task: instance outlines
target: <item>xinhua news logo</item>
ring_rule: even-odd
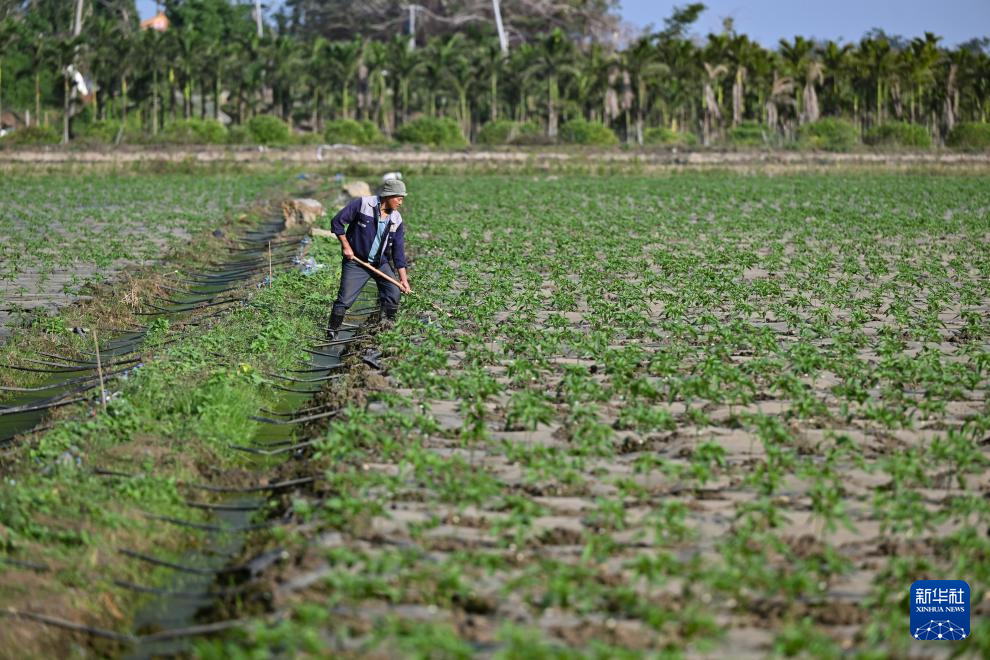
[[[970,587],[964,580],[918,580],[911,585],[910,596],[910,625],[912,637],[917,640],[930,641],[958,641],[966,639],[970,632]]]

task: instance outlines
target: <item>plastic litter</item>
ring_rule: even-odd
[[[325,268],[325,264],[317,263],[313,257],[309,257],[302,261],[300,270],[304,276],[311,276],[317,273],[321,270]]]

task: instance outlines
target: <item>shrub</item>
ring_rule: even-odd
[[[516,132],[517,128],[517,123],[510,120],[503,119],[486,123],[479,132],[477,138],[478,143],[486,145],[502,145],[509,144]]]
[[[358,122],[352,119],[338,119],[326,123],[323,136],[325,142],[332,143],[362,145],[377,144],[384,141],[384,137],[373,122],[366,120]]]
[[[86,124],[76,124],[76,133],[78,137],[90,139],[105,143],[110,143],[114,142],[123,122],[115,119],[110,119],[106,120],[96,120]]]
[[[259,144],[269,145],[272,144],[284,144],[290,141],[290,130],[287,124],[280,119],[270,115],[256,115],[247,122],[247,128],[253,141]]]
[[[651,127],[644,130],[643,138],[646,145],[676,145],[691,146],[697,144],[697,138],[694,134],[675,131],[665,127]]]
[[[227,134],[227,144],[248,144],[251,140],[251,135],[246,126],[240,125],[234,125],[229,128]]]
[[[864,136],[864,143],[875,146],[900,147],[931,148],[932,141],[927,129],[923,126],[906,122],[891,122],[871,128]]]
[[[767,141],[765,127],[757,122],[747,121],[729,129],[726,137],[729,144],[736,146],[753,147],[764,146]]]
[[[979,151],[990,149],[990,123],[964,122],[956,125],[947,137],[946,144],[950,147],[964,150]]]
[[[183,144],[221,144],[226,142],[227,130],[225,126],[216,120],[185,119],[172,122],[166,125],[162,134],[165,141]]]
[[[0,139],[0,144],[23,145],[33,145],[56,144],[61,141],[61,133],[51,126],[31,126],[17,129],[5,137]]]
[[[596,122],[590,122],[583,119],[574,119],[566,123],[561,127],[560,136],[562,140],[569,143],[585,145],[610,145],[618,143],[618,139],[614,132],[603,124]]]
[[[540,125],[532,122],[526,122],[517,124],[515,134],[510,141],[512,145],[531,146],[535,146],[552,144],[554,142],[545,133]]]
[[[458,125],[453,119],[444,118],[420,117],[405,124],[396,131],[395,137],[399,142],[445,147],[457,147],[466,145],[466,141],[462,134]]]
[[[852,123],[842,119],[829,117],[821,119],[815,122],[801,126],[798,132],[798,141],[801,146],[832,152],[843,152],[851,150],[856,144],[858,140],[858,131]]]

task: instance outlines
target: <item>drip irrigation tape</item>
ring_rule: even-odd
[[[96,363],[90,363],[78,362],[75,364],[66,364],[44,360],[39,360],[31,358],[22,358],[24,362],[46,366],[68,369],[79,369],[81,365],[87,365],[86,369],[96,369]]]
[[[322,390],[319,389],[309,390],[298,390],[286,387],[276,384],[272,384],[272,387],[279,390],[291,393],[307,395],[306,394],[312,395],[318,393]]]
[[[134,635],[117,633],[109,630],[86,625],[39,613],[17,610],[9,608],[4,610],[0,610],[0,614],[19,619],[28,620],[60,628],[126,643],[136,643],[137,639]]]
[[[48,403],[43,405],[23,406],[7,408],[0,411],[0,416],[3,416],[50,409],[67,405],[87,400],[90,397],[80,397]]]
[[[272,410],[265,408],[259,408],[259,412],[276,416],[291,417],[296,415],[313,412],[326,409],[329,404],[322,404],[304,409],[299,409],[289,412],[281,412]]]
[[[278,376],[274,374],[269,375],[291,382],[298,383],[317,383],[340,379],[345,377],[347,374],[335,374],[313,378],[306,378],[300,379],[283,376]],[[320,371],[327,371],[325,368]]]
[[[272,527],[273,523],[269,522],[228,527],[222,525],[218,525],[188,521],[172,517],[141,512],[141,515],[148,519],[156,520],[183,527],[205,531],[219,533],[243,533]]]
[[[0,556],[0,563],[4,563],[12,566],[34,570],[40,572],[46,572],[51,570],[49,566],[41,563],[15,559],[13,558]]]
[[[288,425],[304,423],[309,421],[331,417],[339,414],[340,409],[324,412],[286,420],[279,420],[258,416],[250,416],[249,419],[275,425]]]
[[[97,376],[82,376],[66,380],[58,383],[35,387],[26,388],[22,388],[10,386],[0,386],[0,391],[15,392],[37,392],[49,390],[60,389],[89,382],[99,377]],[[104,374],[105,379],[113,375],[118,375],[134,368],[130,368],[115,372],[109,372]]]
[[[207,569],[185,565],[165,560],[159,559],[153,556],[126,549],[120,549],[119,552],[125,556],[154,565],[172,569],[181,572],[192,574],[208,576],[236,572],[236,571],[230,568],[223,567],[218,569]]]
[[[294,451],[311,446],[320,441],[316,440],[310,440],[304,442],[272,450],[256,449],[258,448],[236,445],[228,445],[232,449],[242,451],[253,454],[267,456],[277,455]]]
[[[52,373],[52,374],[88,371],[93,369],[90,367],[75,367],[64,369],[47,369],[35,368],[11,365],[4,364],[0,364],[0,368],[4,368],[13,370],[40,373]]]
[[[128,478],[136,478],[146,476],[142,473],[128,473],[100,468],[93,468],[92,473],[97,476],[108,476]]]
[[[274,483],[248,487],[238,487],[216,486],[196,484],[180,484],[188,487],[209,492],[226,493],[246,493],[263,492],[275,490],[280,490],[314,482],[317,478],[314,476],[310,476]]]
[[[192,501],[186,500],[185,505],[191,508],[215,511],[257,511],[263,508],[265,504],[218,504]]]
[[[42,356],[74,363],[91,365],[95,367],[97,363],[94,361],[87,361],[79,360],[61,355],[48,353],[40,351],[36,351],[37,354]]]
[[[220,589],[213,591],[197,592],[177,591],[145,586],[122,580],[115,579],[111,582],[119,587],[140,593],[151,594],[171,598],[177,598],[193,600],[213,600],[238,595],[250,589],[251,585],[245,585]]]

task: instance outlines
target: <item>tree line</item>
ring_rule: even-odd
[[[467,18],[459,22],[432,11],[411,35],[397,3],[386,3],[389,16],[342,34],[339,12],[307,17],[305,0],[296,0],[267,20],[259,36],[252,4],[221,0],[175,0],[163,3],[170,25],[166,31],[140,30],[133,0],[0,0],[0,117],[10,110],[25,124],[44,122],[46,112],[63,118],[68,138],[71,114],[77,122],[114,120],[152,135],[179,119],[215,119],[238,126],[258,115],[274,115],[298,131],[321,132],[328,121],[348,118],[370,122],[387,137],[418,116],[450,118],[468,140],[476,138],[487,123],[503,120],[534,127],[548,140],[557,140],[562,122],[578,119],[606,126],[627,142],[641,143],[651,127],[713,144],[738,126],[758,126],[765,134],[786,138],[824,117],[843,118],[862,131],[893,121],[923,127],[934,140],[943,140],[959,122],[987,122],[990,97],[990,41],[978,38],[950,49],[933,32],[908,39],[874,29],[854,44],[794,37],[767,49],[725,21],[720,32],[699,36],[691,28],[705,9],[701,2],[676,8],[660,28],[616,44],[601,27],[615,24],[610,2],[570,3],[585,12],[543,22],[554,27],[540,32],[539,1],[516,3],[506,17],[510,36],[508,52],[499,45],[488,4],[460,3]]]

